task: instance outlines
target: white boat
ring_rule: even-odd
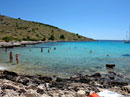
[[[127,31],[126,34],[126,40],[124,40],[124,43],[130,43],[130,25],[129,27],[129,38],[127,35]]]

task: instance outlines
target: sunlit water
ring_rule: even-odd
[[[5,53],[5,49],[0,49],[0,66],[3,67],[13,70],[20,73],[31,74],[36,74],[51,75],[66,76],[70,76],[78,73],[87,74],[91,74],[97,72],[103,73],[107,71],[105,65],[110,63],[115,64],[116,64],[115,71],[120,74],[122,74],[128,78],[130,78],[130,57],[128,56],[121,56],[125,54],[130,54],[130,44],[126,44],[120,41],[97,41],[95,42],[64,42],[46,43],[34,45],[29,45],[25,47],[19,47],[10,49],[6,52]],[[12,66],[9,62],[9,52],[12,51],[14,56],[14,61]],[[20,54],[19,58],[20,62],[20,64],[16,65],[15,56],[16,52]],[[44,47],[42,53],[41,51],[41,47]],[[48,54],[48,52],[49,47],[50,48],[50,52]],[[90,50],[92,50],[92,52],[90,55]],[[54,50],[54,47],[56,47],[56,50]],[[109,56],[106,55],[109,54]]]

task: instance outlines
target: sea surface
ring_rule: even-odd
[[[0,67],[3,68],[7,68],[7,69],[21,73],[28,74],[34,74],[51,75],[55,75],[59,76],[66,77],[76,74],[92,74],[98,72],[103,73],[107,73],[106,64],[116,64],[114,71],[119,74],[123,75],[125,78],[130,79],[130,44],[128,43],[123,43],[123,41],[95,41],[93,42],[59,42],[45,43],[33,45],[28,45],[25,47],[18,47],[7,49],[7,51],[3,48],[0,49]],[[9,64],[9,54],[11,50],[13,53],[13,64]],[[18,52],[19,55],[20,53],[19,58],[20,63],[17,65],[16,63],[15,56]],[[41,48],[43,48],[43,52],[41,52]],[[56,50],[53,50],[55,46]],[[48,52],[48,48],[49,50],[51,52]]]

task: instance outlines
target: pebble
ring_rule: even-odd
[[[77,97],[85,97],[85,93],[86,95],[85,91],[81,90],[77,91]]]

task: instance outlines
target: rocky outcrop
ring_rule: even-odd
[[[95,92],[99,92],[103,89],[106,89],[114,91],[122,94],[128,97],[130,96],[130,87],[128,83],[126,82],[121,81],[114,79],[108,78],[109,74],[105,74],[105,75],[98,73],[96,73],[92,75],[75,75],[69,78],[65,78],[53,77],[37,75],[32,76],[30,75],[20,75],[14,72],[9,71],[5,70],[6,71],[0,71],[0,97],[88,97],[92,91]],[[119,75],[114,73],[116,77],[117,76]]]
[[[109,68],[114,68],[115,66],[115,64],[106,64],[106,67]]]

